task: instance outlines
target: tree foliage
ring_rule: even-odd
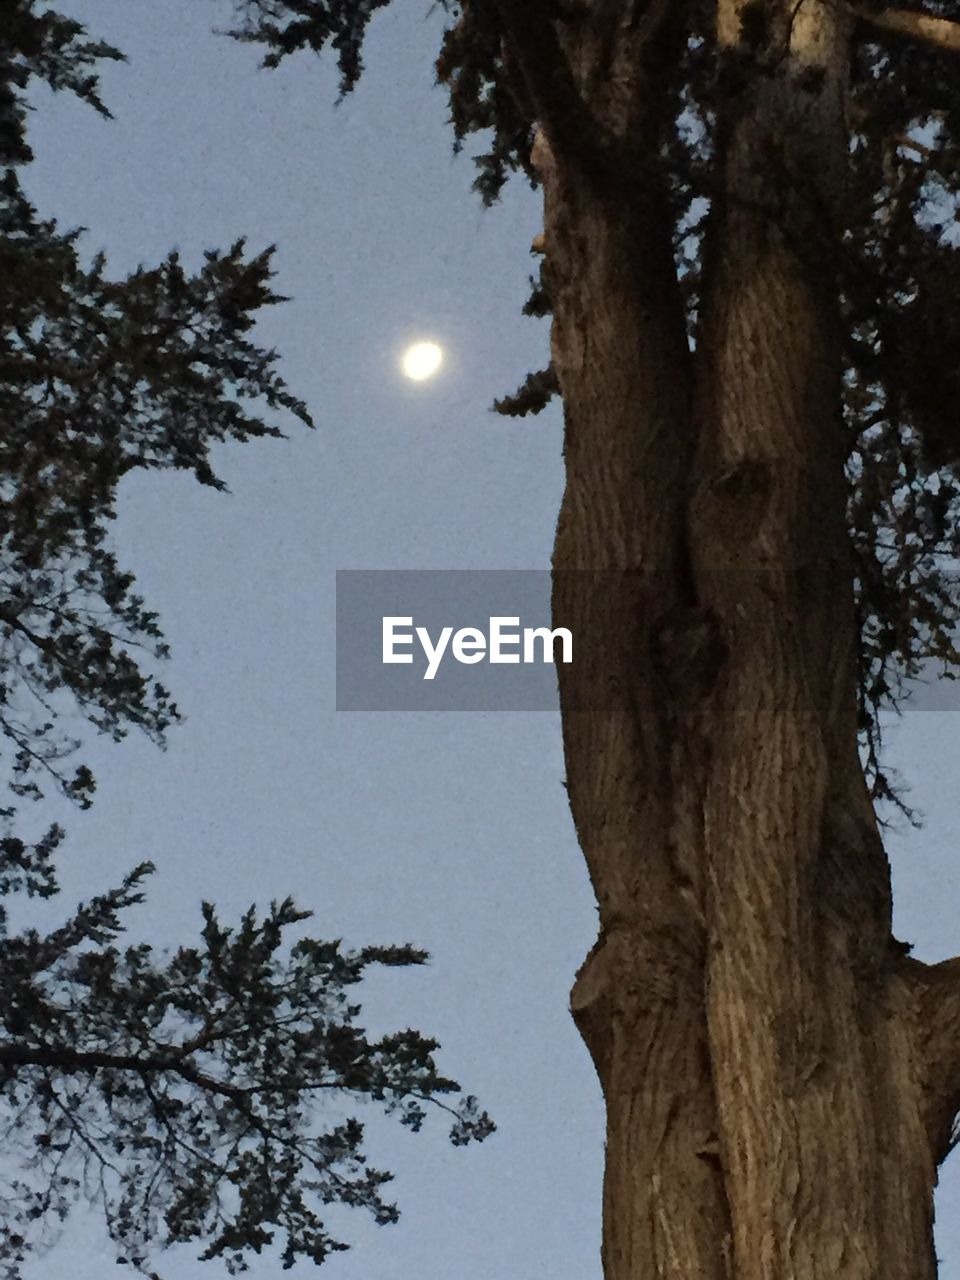
[[[264,420],[261,410],[286,411],[309,424],[309,414],[276,373],[276,353],[259,348],[249,335],[258,309],[282,301],[270,288],[271,249],[250,257],[241,241],[226,252],[209,251],[199,272],[187,271],[175,252],[158,266],[111,280],[103,256],[84,266],[78,254],[79,233],[38,217],[21,187],[17,167],[29,161],[25,91],[33,79],[73,92],[105,114],[94,69],[97,60],[120,55],[105,43],[87,41],[78,23],[18,3],[10,43],[0,125],[0,162],[6,166],[0,189],[0,326],[0,413],[5,428],[0,439],[0,638],[3,660],[0,717],[14,796],[39,798],[47,785],[86,805],[95,783],[87,768],[66,768],[76,743],[56,730],[61,695],[78,704],[95,728],[119,740],[134,726],[160,742],[178,712],[168,693],[142,662],[167,655],[156,616],[137,593],[132,575],[118,564],[107,537],[119,481],[136,468],[191,470],[202,484],[223,487],[210,464],[210,448],[219,441],[281,435],[279,426]]]
[[[305,915],[286,900],[229,928],[207,904],[201,943],[166,956],[147,946],[119,947],[124,912],[141,901],[145,864],[113,890],[94,897],[53,932],[16,931],[6,907],[0,904],[0,1099],[7,1119],[0,1266],[8,1277],[81,1196],[100,1204],[120,1259],[144,1271],[152,1247],[193,1241],[234,1270],[272,1243],[286,1266],[347,1247],[328,1234],[322,1206],[335,1202],[367,1208],[378,1223],[394,1222],[398,1211],[381,1194],[391,1174],[368,1166],[362,1151],[363,1126],[347,1112],[330,1125],[335,1100],[375,1101],[416,1131],[430,1103],[451,1113],[454,1144],[485,1137],[494,1126],[471,1097],[444,1103],[459,1087],[435,1067],[435,1042],[411,1030],[368,1039],[349,994],[370,966],[422,964],[426,954],[409,946],[347,949],[302,937]],[[72,20],[25,0],[5,5],[0,40],[0,686],[0,718],[9,802],[0,809],[0,898],[56,894],[55,855],[65,833],[57,823],[29,838],[17,803],[58,792],[85,809],[97,784],[60,717],[77,709],[96,730],[119,740],[136,728],[161,745],[179,711],[153,667],[168,654],[159,622],[110,546],[119,483],[132,470],[185,469],[207,486],[223,487],[210,462],[214,444],[283,434],[276,420],[285,414],[310,425],[310,415],[276,371],[277,354],[258,345],[252,331],[258,310],[283,300],[271,290],[271,249],[251,255],[241,241],[188,269],[176,253],[121,280],[110,276],[103,256],[83,262],[79,233],[37,216],[19,177],[30,158],[27,95],[33,81],[71,92],[105,115],[96,67],[122,55]]]
[[[304,938],[285,946],[285,933],[308,915],[285,900],[259,919],[252,908],[235,929],[221,924],[211,904],[205,904],[202,943],[162,959],[147,945],[116,947],[122,910],[140,901],[145,865],[131,873],[120,888],[91,901],[60,929],[44,937],[32,932],[5,939],[1,955],[5,1037],[0,1046],[4,1104],[15,1118],[8,1133],[7,1154],[20,1156],[20,1172],[11,1179],[0,1210],[7,1275],[17,1275],[36,1220],[63,1219],[79,1195],[101,1206],[120,1258],[142,1270],[156,1246],[201,1241],[203,1259],[224,1258],[230,1271],[245,1270],[245,1257],[275,1243],[285,1267],[304,1257],[320,1264],[331,1251],[346,1248],[324,1226],[321,1206],[335,1202],[367,1208],[380,1224],[396,1222],[398,1211],[381,1193],[392,1174],[369,1166],[362,1152],[363,1124],[346,1113],[329,1126],[337,1098],[376,1100],[417,1131],[431,1103],[451,1112],[454,1144],[484,1137],[493,1126],[469,1096],[454,1108],[441,1100],[459,1086],[438,1073],[433,1057],[437,1043],[410,1029],[372,1040],[355,1021],[361,1010],[348,996],[369,966],[422,964],[426,955],[407,946],[342,950],[339,943]]]
[[[850,89],[850,166],[843,176],[845,216],[838,276],[846,325],[843,419],[849,486],[849,520],[861,634],[859,679],[864,753],[875,796],[899,801],[880,762],[881,715],[902,700],[904,679],[935,670],[952,678],[960,660],[954,636],[960,610],[954,567],[960,551],[960,428],[960,314],[955,306],[960,275],[960,62],[929,40],[904,40],[904,31],[883,18],[894,7],[881,3],[857,10],[855,81]],[[667,180],[677,266],[685,287],[691,345],[697,342],[702,233],[718,175],[715,170],[717,105],[739,93],[745,71],[714,42],[712,5],[695,0],[681,7],[685,33],[680,55],[657,61],[655,84],[665,103],[663,134],[655,141]],[[436,65],[448,93],[456,145],[476,139],[479,172],[475,186],[489,204],[513,172],[537,182],[530,156],[536,122],[504,36],[497,0],[440,0],[449,18]],[[338,50],[343,93],[353,89],[362,67],[362,43],[377,5],[363,0],[242,0],[243,39],[263,42],[268,66],[299,50],[320,51],[328,42]],[[550,400],[551,374],[540,370],[495,407],[511,415],[535,412]],[[745,23],[760,58],[776,56],[774,34],[766,30],[763,3],[745,8]],[[542,8],[563,24],[580,21],[575,0],[553,0]],[[638,170],[638,156],[617,154],[609,158],[611,171],[627,182]],[[923,7],[928,16],[957,19],[956,4],[938,0]],[[820,241],[812,228],[796,229],[815,258]],[[533,314],[546,314],[550,299],[537,284]]]

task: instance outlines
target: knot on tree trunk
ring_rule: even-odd
[[[633,1043],[638,1051],[653,1033],[666,1005],[698,1008],[702,1002],[702,959],[698,948],[677,929],[650,928],[621,923],[603,930],[578,972],[571,991],[570,1008],[576,1024],[593,1057],[602,1082],[618,1045]]]

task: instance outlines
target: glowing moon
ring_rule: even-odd
[[[411,345],[403,354],[401,366],[406,377],[414,381],[423,381],[435,375],[441,367],[443,360],[443,351],[435,342],[423,341]]]

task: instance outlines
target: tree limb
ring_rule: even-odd
[[[931,16],[919,11],[903,9],[874,9],[857,5],[853,10],[860,20],[877,29],[925,43],[946,51],[960,54],[960,23],[953,20]]]
[[[569,63],[559,41],[549,5],[545,0],[495,0],[512,56],[521,72],[538,119],[556,153],[571,156],[587,166],[595,165],[601,150],[602,138],[600,126],[592,117],[577,86]]]
[[[57,1045],[0,1042],[0,1071],[35,1066],[56,1071],[64,1075],[94,1074],[103,1070],[133,1072],[146,1081],[153,1076],[174,1075],[204,1091],[226,1097],[236,1105],[246,1105],[254,1096],[281,1088],[303,1093],[321,1089],[348,1092],[365,1092],[364,1087],[348,1083],[345,1078],[296,1075],[282,1078],[276,1074],[255,1083],[235,1084],[211,1076],[194,1065],[189,1058],[199,1044],[196,1036],[193,1040],[139,1053],[114,1052],[107,1050],[83,1050]],[[404,1093],[421,1098],[452,1114],[456,1111],[427,1093],[405,1088]]]
[[[0,1044],[0,1067],[39,1066],[57,1070],[66,1074],[92,1073],[104,1069],[136,1072],[141,1075],[173,1073],[202,1089],[225,1096],[236,1102],[244,1097],[245,1089],[211,1077],[197,1070],[175,1051],[172,1055],[115,1053],[103,1051],[87,1051],[55,1046],[12,1044]]]
[[[52,639],[43,636],[35,632],[22,622],[17,614],[5,606],[0,605],[0,624],[22,634],[37,648],[49,656],[54,657],[59,655],[55,644]]]
[[[906,956],[899,966],[912,992],[917,1032],[917,1060],[920,1067],[926,1125],[938,1163],[944,1159],[955,1143],[954,1122],[960,1108],[960,956],[931,966]]]

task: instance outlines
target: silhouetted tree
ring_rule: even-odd
[[[891,936],[891,884],[875,802],[896,799],[879,760],[878,714],[928,661],[956,669],[957,594],[948,572],[960,549],[960,307],[960,8],[951,0],[903,9],[868,0],[439,0],[449,19],[437,62],[458,144],[479,136],[477,189],[488,203],[515,172],[543,188],[543,261],[529,310],[552,311],[552,361],[500,407],[518,414],[563,397],[566,486],[554,547],[554,618],[577,635],[578,662],[559,671],[570,806],[598,899],[601,934],[575,981],[571,1006],[603,1084],[607,1110],[604,1263],[607,1280],[878,1280],[924,1280],[935,1275],[931,1211],[938,1166],[956,1141],[960,1086],[960,959],[926,967]],[[264,44],[268,66],[303,49],[334,49],[346,93],[359,79],[364,31],[385,0],[240,0],[238,37]]]
[[[382,1191],[391,1174],[367,1166],[350,1100],[374,1100],[418,1130],[431,1104],[451,1113],[454,1144],[486,1136],[494,1126],[471,1097],[445,1103],[460,1087],[437,1072],[434,1041],[411,1029],[376,1039],[366,1037],[352,992],[370,965],[412,965],[427,957],[412,946],[372,946],[354,952],[288,932],[307,916],[287,900],[228,928],[207,903],[201,940],[170,955],[118,944],[125,910],[141,901],[147,863],[110,891],[94,896],[53,932],[18,931],[0,904],[0,1106],[5,1122],[3,1188],[0,1198],[0,1269],[8,1278],[79,1197],[101,1205],[120,1259],[144,1271],[152,1247],[194,1241],[233,1271],[271,1244],[286,1266],[344,1248],[323,1226],[324,1204],[364,1206],[380,1224],[398,1217]],[[134,727],[161,743],[178,710],[147,664],[167,655],[160,626],[111,550],[109,532],[119,483],[133,469],[189,469],[201,483],[222,487],[209,462],[213,443],[282,434],[263,414],[284,411],[309,425],[310,417],[276,371],[276,354],[258,346],[251,333],[258,309],[282,301],[270,290],[270,251],[250,256],[241,241],[189,272],[174,253],[158,266],[112,280],[102,256],[84,266],[76,234],[37,217],[17,173],[30,160],[24,94],[33,79],[73,92],[103,114],[96,63],[122,56],[107,44],[88,40],[80,24],[26,0],[0,4],[0,708],[8,804],[0,810],[0,896],[56,894],[55,855],[64,833],[58,824],[29,840],[17,824],[16,804],[56,790],[86,809],[96,786],[90,768],[72,762],[79,743],[58,727],[61,712],[78,707],[92,725],[120,740]]]

